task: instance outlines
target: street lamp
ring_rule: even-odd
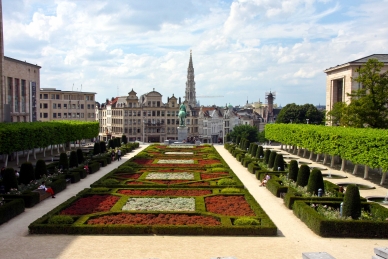
[[[309,123],[309,119],[306,119],[307,123],[308,125]]]

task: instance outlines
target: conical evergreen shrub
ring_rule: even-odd
[[[249,153],[253,156],[255,156],[257,152],[258,146],[256,143],[253,143],[252,150],[251,148],[251,153]]]
[[[69,165],[68,162],[68,158],[66,153],[61,153],[60,156],[59,162],[59,166],[62,167],[62,168],[65,172],[67,170]]]
[[[291,160],[289,165],[288,168],[288,178],[294,181],[295,182],[297,181],[298,171],[299,171],[298,162],[295,160]]]
[[[268,168],[273,168],[274,166],[275,156],[276,158],[277,153],[275,151],[271,151],[268,162]]]
[[[3,179],[3,183],[5,191],[5,192],[9,192],[11,188],[18,188],[18,182],[17,178],[15,174],[15,170],[12,168],[6,168],[5,170],[4,168]]]
[[[43,175],[47,175],[47,169],[46,164],[44,160],[39,160],[36,162],[35,169],[35,179],[40,179]]]
[[[318,195],[318,190],[321,189],[322,189],[323,193],[325,192],[324,185],[323,177],[321,172],[319,169],[315,168],[311,171],[307,186],[307,192],[311,193],[315,195]]]
[[[241,138],[242,137],[238,136],[237,135],[235,144],[238,146],[239,146],[241,139]]]
[[[93,154],[94,155],[100,154],[101,153],[100,144],[99,143],[95,143],[94,145]]]
[[[20,184],[24,184],[26,185],[30,183],[31,181],[35,179],[34,169],[32,164],[29,162],[25,162],[21,164],[21,166],[19,174],[19,178],[18,180]]]
[[[308,182],[310,174],[310,170],[309,166],[305,165],[301,165],[298,172],[297,181],[297,185],[300,186],[304,187],[305,186],[309,183]]]
[[[69,166],[70,168],[77,167],[78,165],[78,159],[76,151],[71,151],[69,161]]]
[[[260,159],[261,158],[265,157],[264,156],[264,151],[263,146],[258,146],[258,149],[257,149],[255,157]]]
[[[264,156],[264,163],[267,164],[268,164],[269,160],[269,159],[271,152],[268,148],[266,151],[265,149]]]
[[[346,217],[350,217],[353,219],[358,219],[361,215],[361,203],[359,189],[355,184],[352,184],[347,186],[344,198],[343,205],[343,216]]]
[[[286,170],[284,168],[284,162],[283,155],[281,154],[276,154],[273,168],[273,171],[282,171]]]
[[[77,149],[77,159],[79,164],[82,164],[84,162],[84,158],[83,151],[81,149]]]
[[[100,144],[100,151],[101,153],[105,153],[106,151],[106,142],[105,141],[101,141]]]
[[[115,147],[114,146],[114,142],[111,138],[108,142],[108,148],[114,149]]]
[[[122,142],[125,144],[127,144],[127,139],[126,135],[122,135],[121,139],[121,143]]]
[[[121,138],[117,137],[115,138],[114,139],[115,147],[120,147],[121,145]]]

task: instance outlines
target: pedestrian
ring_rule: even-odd
[[[115,154],[114,150],[112,150],[111,154],[111,158],[113,162],[114,160]]]
[[[117,159],[118,161],[121,160],[121,152],[120,148],[117,152],[117,156],[118,158]]]

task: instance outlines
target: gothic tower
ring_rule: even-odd
[[[192,59],[192,52],[190,49],[190,57],[187,75],[186,89],[185,92],[185,100],[187,103],[187,104],[193,106],[191,107],[195,107],[197,105],[196,96],[195,84],[194,77],[194,71]]]
[[[4,105],[4,94],[5,92],[3,80],[3,72],[4,54],[4,50],[3,31],[3,27],[2,8],[2,0],[0,0],[0,122],[3,122],[4,120],[4,109],[3,111]]]

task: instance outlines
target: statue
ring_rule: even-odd
[[[186,108],[184,104],[181,104],[179,113],[178,114],[178,115],[180,121],[179,126],[181,127],[185,127],[186,110]]]

